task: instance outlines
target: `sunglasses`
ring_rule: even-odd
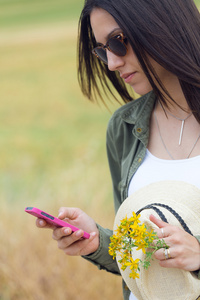
[[[107,49],[111,52],[118,56],[124,56],[126,55],[128,50],[127,47],[128,40],[127,39],[123,33],[121,33],[117,35],[110,38],[105,45],[101,44],[100,44],[92,50],[92,53],[102,61],[103,63],[108,64],[108,62],[106,50]]]

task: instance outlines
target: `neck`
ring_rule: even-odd
[[[185,97],[179,83],[179,85],[172,86],[171,89],[167,89],[171,97],[170,99],[167,95],[166,98],[167,105],[161,104],[162,108],[165,112],[166,114],[171,113],[172,115],[178,117],[176,118],[184,119],[189,115],[191,114],[191,111],[189,107]]]
[[[179,120],[183,120],[187,118],[193,114],[187,105],[187,109],[185,104],[185,106],[180,106],[180,104],[175,103],[171,103],[167,102],[167,105],[162,104],[159,100],[159,104],[157,108],[157,109],[163,111],[167,117],[171,116]],[[171,102],[173,102],[172,100]]]
[[[169,72],[167,72],[165,77],[162,82],[166,90],[170,96],[170,97],[164,93],[167,105],[162,104],[163,108],[166,112],[168,111],[179,118],[183,119],[188,116],[187,115],[191,113],[187,102],[185,96],[183,92],[178,78],[173,74]]]

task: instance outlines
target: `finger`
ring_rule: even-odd
[[[85,254],[81,252],[87,247],[90,242],[91,244],[97,235],[97,233],[95,232],[91,233],[89,239],[82,239],[82,233],[74,232],[76,233],[74,233],[68,237],[64,237],[64,238],[58,241],[58,248],[64,251],[65,253],[65,254],[73,256],[76,255],[80,255]]]
[[[167,227],[163,227],[156,230],[157,231],[157,235],[159,239],[164,239],[165,241],[165,238],[169,236],[172,232],[171,233],[169,227],[165,226]]]
[[[169,259],[173,259],[174,257],[174,253],[173,248],[167,248],[169,249],[162,248],[155,252],[154,256],[155,258],[156,259],[160,261],[164,261]]]
[[[62,237],[66,237],[72,234],[72,229],[68,227],[64,227],[60,228],[56,228],[53,230],[52,237],[54,240],[58,240],[64,238]]]
[[[157,218],[153,215],[151,214],[149,218],[151,222],[153,222],[158,228],[159,229],[154,229],[155,233],[156,232],[159,239],[162,239],[168,236],[168,229],[167,231],[169,224]]]
[[[56,227],[48,223],[43,219],[39,218],[37,218],[36,221],[36,226],[40,228],[46,228],[53,229]]]
[[[164,239],[165,235],[166,237],[165,231],[163,226],[162,228],[161,228],[156,229],[155,227],[154,232],[156,232],[158,238],[160,239]]]
[[[153,215],[151,214],[149,218],[151,222],[152,222],[160,228],[164,227],[169,226],[169,224],[157,218]]]
[[[165,257],[165,259],[160,261],[159,263],[161,267],[168,268],[177,268],[184,269],[184,260],[178,255],[177,257],[177,252],[175,247],[173,248],[171,248],[164,250],[168,252],[165,254],[163,253]]]
[[[73,219],[77,218],[77,210],[79,209],[75,208],[71,208],[61,207],[59,210],[58,218],[60,219],[64,219],[75,220]]]
[[[177,264],[176,265],[176,260],[175,258],[173,259],[169,259],[160,261],[159,263],[161,267],[166,268],[179,268]]]
[[[175,254],[172,248],[168,248],[170,249],[161,249],[157,251],[156,252],[154,255],[155,259],[159,260],[159,264],[161,267],[168,268],[178,268],[178,266],[176,262],[176,259]],[[164,251],[167,251],[165,255]]]
[[[74,253],[75,251],[76,255],[84,246],[88,241],[86,241],[82,238],[84,233],[82,230],[79,230],[67,236],[64,236],[60,239],[58,239],[58,248],[62,250],[65,250],[65,253],[68,254],[70,251]],[[71,249],[69,249],[69,251],[66,251],[67,247],[68,248],[71,247]],[[82,244],[82,247],[79,242],[83,243]],[[76,243],[76,248],[75,246]]]

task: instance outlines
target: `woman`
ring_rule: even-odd
[[[98,95],[106,102],[101,90],[110,92],[115,98],[112,86],[117,91],[122,99],[126,104],[116,111],[109,122],[107,136],[107,143],[108,157],[113,183],[114,198],[116,211],[124,200],[135,191],[152,182],[169,179],[188,181],[200,188],[199,176],[200,172],[200,114],[200,23],[199,13],[193,1],[155,0],[86,0],[80,19],[79,56],[79,81],[83,92],[89,99],[93,99]],[[120,274],[116,263],[108,253],[108,245],[113,231],[103,228],[81,210],[72,208],[61,208],[59,218],[66,218],[74,225],[82,229],[72,234],[69,228],[53,229],[53,237],[58,243],[58,247],[69,255],[81,255],[99,267],[115,274]],[[160,267],[171,268],[178,268],[192,272],[200,270],[200,237],[194,237],[174,226],[161,221],[152,215],[149,219],[158,226],[158,237],[164,237],[170,248],[170,259],[165,259],[162,249],[155,253],[155,259],[160,260]],[[135,93],[142,96],[134,102],[127,89],[127,85],[131,86]],[[124,286],[124,299],[137,299]],[[83,229],[91,234],[90,240],[82,240]],[[37,220],[37,227],[51,227],[41,220]]]

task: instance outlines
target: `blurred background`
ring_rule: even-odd
[[[114,214],[113,209],[112,190],[106,155],[105,142],[106,127],[111,114],[106,108],[92,103],[82,96],[77,82],[76,59],[77,28],[78,20],[84,0],[0,0],[0,146],[0,299],[4,300],[83,299],[121,299],[121,282],[120,278],[99,270],[96,267],[80,258],[67,257],[62,251],[58,250],[56,242],[51,239],[51,231],[38,229],[35,225],[35,218],[23,212],[26,206],[35,206],[57,216],[60,206],[77,206],[84,210],[103,226],[112,228]]]
[[[102,271],[98,271],[96,267],[79,257],[68,257],[58,249],[51,237],[51,231],[38,229],[35,225],[35,218],[23,212],[26,206],[35,206],[57,216],[59,206],[77,206],[85,211],[104,227],[112,228],[114,217],[112,189],[106,155],[105,138],[107,124],[111,114],[118,106],[109,104],[110,112],[101,105],[93,104],[82,96],[77,81],[76,62],[77,24],[84,0],[0,0],[0,142],[0,300],[49,300],[122,299],[121,278]],[[195,3],[200,4],[199,0]]]

